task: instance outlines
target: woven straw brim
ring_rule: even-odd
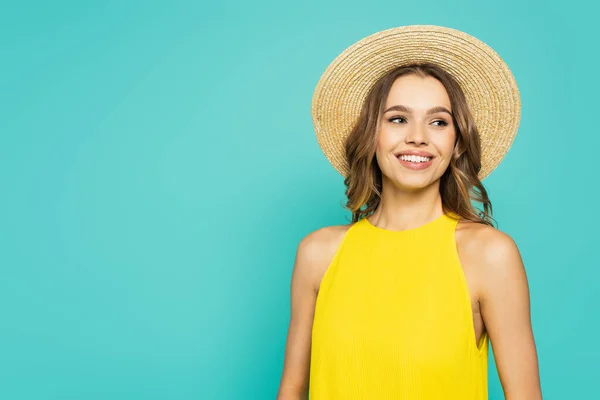
[[[432,25],[411,25],[381,31],[362,39],[346,49],[328,66],[318,82],[312,100],[311,114],[318,142],[328,160],[341,175],[347,177],[348,167],[344,152],[344,142],[356,122],[368,92],[375,82],[386,73],[397,67],[417,62],[430,62],[438,65],[454,77],[462,89],[480,135],[482,150],[482,167],[478,176],[482,180],[496,168],[511,146],[519,126],[521,105],[519,92],[514,77],[506,64],[493,49],[478,39],[463,32],[450,28]]]

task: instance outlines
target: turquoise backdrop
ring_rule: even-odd
[[[0,10],[0,268],[0,399],[275,399],[282,367],[289,312],[289,284],[297,244],[307,233],[325,225],[346,223],[342,178],[327,162],[316,142],[310,115],[311,95],[320,75],[338,53],[359,39],[383,29],[410,24],[436,24],[456,28],[476,36],[494,48],[511,67],[520,88],[523,104],[520,131],[504,162],[484,182],[490,193],[499,227],[514,238],[521,250],[530,282],[532,317],[545,399],[594,399],[600,377],[600,351],[597,343],[600,266],[598,251],[598,115],[597,42],[594,13],[584,2],[538,2],[424,1],[413,2],[336,0],[295,2],[265,1],[195,2],[113,1],[2,2]],[[490,400],[503,398],[493,357],[490,361]]]

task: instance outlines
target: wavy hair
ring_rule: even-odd
[[[455,79],[439,66],[431,63],[417,63],[399,67],[386,74],[373,85],[368,94],[357,120],[345,142],[345,154],[348,165],[348,173],[344,180],[347,201],[344,207],[352,212],[352,222],[356,222],[363,217],[367,217],[376,210],[380,203],[382,188],[382,174],[376,159],[377,135],[386,101],[392,85],[399,77],[412,74],[422,77],[433,77],[443,84],[448,94],[453,112],[453,121],[456,131],[456,139],[450,163],[440,180],[440,191],[444,212],[456,214],[465,220],[482,223],[493,226],[492,206],[486,190],[478,177],[481,166],[481,147],[479,134],[473,117],[468,107],[463,91]],[[473,206],[471,200],[482,204],[483,212]]]

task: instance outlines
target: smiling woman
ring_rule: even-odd
[[[351,224],[319,228],[302,239],[298,247],[291,282],[291,316],[278,399],[336,400],[341,399],[487,399],[488,342],[492,345],[506,399],[541,399],[537,356],[531,325],[527,279],[518,248],[510,236],[496,229],[492,222],[492,206],[482,181],[501,161],[516,134],[520,113],[519,93],[510,70],[491,48],[465,33],[448,28],[418,25],[391,29],[369,36],[344,51],[327,69],[316,87],[312,109],[317,139],[329,161],[343,175]],[[473,207],[472,202],[478,202],[483,210]]]

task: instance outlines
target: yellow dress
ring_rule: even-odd
[[[446,214],[415,229],[394,231],[376,227],[364,217],[347,230],[321,282],[316,302],[312,334],[309,389],[309,400],[393,399],[398,400],[433,399],[438,400],[487,400],[488,336],[486,332],[476,344],[469,290],[456,250],[455,231],[458,220],[450,214]]]

